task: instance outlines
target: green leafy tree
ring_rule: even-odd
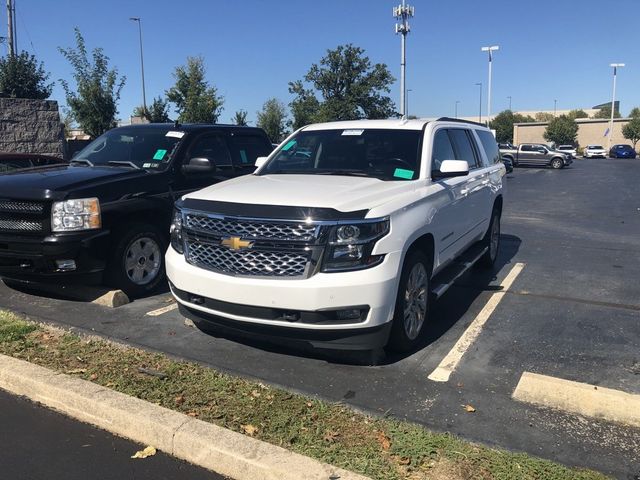
[[[217,95],[217,90],[214,86],[210,86],[206,78],[206,70],[203,57],[188,57],[186,65],[177,67],[173,75],[177,83],[166,92],[167,99],[176,105],[175,111],[179,115],[178,120],[183,123],[216,123],[223,109],[224,98]]]
[[[567,116],[573,119],[588,118],[588,115],[584,110],[580,109],[574,109],[569,112]]]
[[[555,118],[553,114],[546,112],[537,112],[535,116],[535,121],[540,122],[549,122]]]
[[[65,107],[61,107],[62,113],[61,119],[63,126],[65,138],[69,138],[71,135],[71,130],[73,129],[74,121],[73,116],[69,109]]]
[[[166,123],[171,122],[168,113],[169,106],[167,101],[166,101],[161,97],[157,97],[152,101],[151,105],[147,107],[146,112],[143,106],[139,106],[135,108],[133,114],[138,117],[144,118],[151,123]]]
[[[611,117],[611,109],[610,105],[604,105],[594,116],[594,118],[601,119],[610,119]],[[614,113],[614,118],[621,118],[621,116],[618,110],[616,109]]]
[[[634,149],[636,149],[637,144],[640,139],[640,113],[638,116],[634,117],[623,127],[622,132],[624,138],[630,140],[633,144]]]
[[[51,94],[54,83],[46,83],[50,75],[44,69],[42,62],[38,63],[35,57],[24,51],[17,55],[8,55],[0,59],[0,95],[15,98],[40,99],[47,99]]]
[[[543,135],[545,140],[555,143],[556,145],[567,144],[575,144],[578,133],[578,126],[575,120],[566,115],[562,115],[552,119],[549,123]]]
[[[494,117],[490,124],[490,128],[496,130],[496,140],[500,143],[513,142],[513,125],[516,123],[526,123],[535,121],[532,117],[514,113],[510,110],[504,110]]]
[[[640,107],[634,107],[631,111],[629,115],[629,118],[640,118]]]
[[[116,68],[109,68],[109,58],[103,53],[103,49],[97,47],[93,50],[90,59],[86,46],[85,41],[79,29],[75,27],[76,48],[58,49],[69,62],[74,70],[73,77],[77,86],[73,91],[66,80],[59,80],[66,94],[66,101],[76,122],[89,135],[95,138],[116,125],[117,104],[120,98],[120,94],[126,80],[124,76],[118,77],[118,72]]]
[[[257,126],[263,129],[267,134],[273,143],[279,143],[284,138],[286,130],[287,120],[286,110],[284,104],[276,98],[271,98],[264,103],[262,111],[257,113]]]
[[[395,80],[385,63],[372,64],[362,48],[347,44],[328,51],[318,64],[313,64],[303,79],[314,88],[305,88],[302,81],[289,83],[290,92],[296,96],[291,106],[294,113],[293,127],[313,121],[347,120],[365,118],[373,119],[386,118],[397,115],[394,103],[387,95]],[[321,96],[319,100],[316,92]]]
[[[248,125],[247,116],[248,115],[247,111],[246,111],[242,109],[240,110],[235,112],[235,113],[231,120],[233,124],[241,126],[246,126]]]

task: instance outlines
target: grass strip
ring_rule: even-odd
[[[592,471],[569,468],[524,454],[508,452],[466,442],[450,434],[434,433],[418,425],[392,419],[375,417],[356,412],[343,405],[321,401],[255,382],[231,376],[194,363],[173,360],[164,355],[67,332],[63,330],[28,321],[8,312],[0,310],[0,353],[22,359],[60,372],[77,376],[115,390],[253,437],[349,470],[382,480],[458,479],[509,480],[519,479],[592,480],[607,478],[601,474]]]

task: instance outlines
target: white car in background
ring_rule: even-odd
[[[598,157],[607,158],[607,151],[600,145],[588,145],[584,150],[584,155],[583,153],[584,158],[589,158]]]
[[[578,157],[577,156],[577,149],[572,145],[561,145],[556,148],[556,150],[557,150],[564,153],[569,154],[574,158]]]

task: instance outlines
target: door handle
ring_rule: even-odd
[[[469,189],[465,188],[462,188],[460,191],[461,195],[463,196],[467,196],[469,192]]]

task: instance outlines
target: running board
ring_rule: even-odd
[[[470,248],[453,263],[435,276],[432,280],[432,293],[436,298],[440,298],[453,284],[459,278],[467,271],[487,252],[488,248],[480,245],[475,245]]]

